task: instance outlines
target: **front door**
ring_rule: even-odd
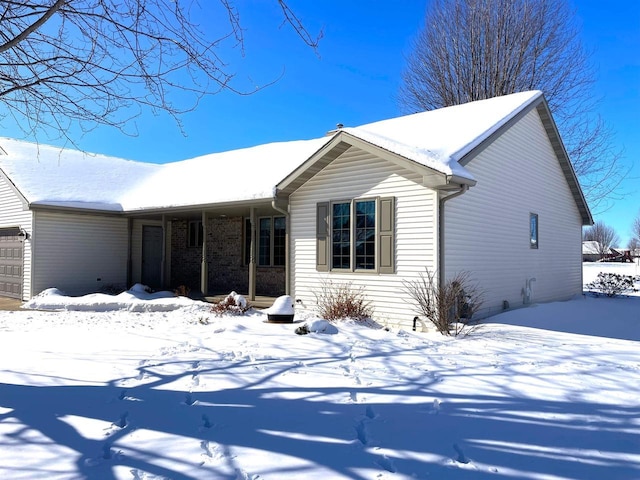
[[[158,289],[162,287],[162,270],[163,228],[159,226],[143,226],[142,239],[142,260],[141,279],[142,283],[154,289]]]

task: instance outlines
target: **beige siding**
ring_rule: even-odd
[[[128,245],[128,224],[127,219],[115,217],[35,211],[34,216],[35,235],[32,241],[35,257],[33,284],[33,295],[53,286],[71,295],[100,291],[104,287],[126,288]]]
[[[291,215],[291,237],[292,293],[308,310],[313,310],[316,304],[315,293],[320,289],[323,282],[330,280],[334,282],[352,282],[354,287],[363,287],[368,300],[372,302],[376,320],[390,324],[403,323],[408,326],[416,314],[413,307],[407,303],[403,287],[403,280],[414,278],[428,266],[434,268],[437,248],[436,231],[437,194],[421,185],[422,177],[398,167],[355,148],[351,148],[293,194],[290,201]],[[393,196],[396,200],[396,274],[330,273],[317,272],[315,266],[316,203],[320,202],[377,196],[384,197]]]
[[[459,271],[469,271],[485,293],[485,315],[500,312],[505,299],[512,307],[520,306],[524,303],[522,294],[527,279],[536,278],[532,285],[532,302],[539,302],[566,299],[581,291],[581,222],[579,213],[536,111],[533,110],[466,166],[478,183],[463,195],[445,204],[445,270],[448,277]],[[529,241],[529,213],[539,214],[539,249],[531,249]]]
[[[26,207],[22,199],[5,179],[1,174],[0,177],[0,227],[21,227],[32,236],[32,214]],[[23,286],[23,299],[28,299],[30,296],[32,245],[31,240],[24,241]]]

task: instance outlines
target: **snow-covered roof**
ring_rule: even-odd
[[[582,255],[600,255],[600,244],[596,241],[582,241]],[[604,253],[609,253],[609,249],[607,249]]]
[[[418,113],[368,124],[353,128],[344,128],[345,131],[363,140],[443,173],[472,179],[471,174],[458,163],[462,158],[535,100],[543,96],[541,91],[530,91]]]
[[[161,165],[132,161],[2,138],[0,144],[6,155],[0,153],[0,168],[28,203],[116,211],[127,211],[257,200],[273,198],[275,186],[309,159],[334,137],[327,136],[317,139],[275,143],[208,155]],[[543,95],[540,91],[531,91],[391,119],[338,131],[335,135],[345,132],[354,137],[446,175],[454,175],[472,180],[472,175],[457,162],[512,118]]]

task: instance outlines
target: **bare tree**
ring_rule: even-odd
[[[640,250],[640,211],[633,222],[631,229],[632,237],[629,242],[629,250]]]
[[[4,108],[0,112],[0,121],[13,117],[27,134],[33,134],[43,128],[52,129],[64,137],[70,125],[76,123],[86,131],[98,125],[110,125],[121,129],[144,107],[167,112],[179,122],[179,116],[195,107],[203,96],[214,94],[225,89],[241,94],[250,93],[235,87],[233,73],[219,55],[222,45],[243,49],[243,34],[239,13],[232,0],[207,1],[201,6],[196,2],[181,0],[11,0],[0,3],[0,101]],[[285,0],[272,0],[281,10],[284,22],[289,24],[306,44],[315,49],[321,34],[316,38],[310,35]]]
[[[414,41],[412,53],[408,56],[399,97],[400,103],[408,111],[428,110],[534,89],[542,90],[554,115],[580,183],[592,208],[604,209],[627,172],[620,164],[621,152],[613,147],[611,133],[600,117],[594,114],[597,102],[593,100],[591,88],[595,80],[595,71],[589,62],[589,56],[581,44],[579,30],[566,0],[431,0],[427,10],[424,27]]]
[[[620,241],[618,235],[613,228],[601,221],[597,221],[591,226],[585,229],[583,233],[583,239],[586,241],[593,241],[597,243],[598,247],[598,253],[602,259],[609,252],[610,248],[616,245]]]

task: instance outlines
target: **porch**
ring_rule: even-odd
[[[182,287],[193,295],[212,301],[221,299],[231,291],[242,293],[252,305],[262,309],[270,306],[275,298],[288,292],[288,230],[286,205],[279,209],[270,202],[258,202],[247,205],[218,206],[197,210],[166,212],[160,212],[152,216],[147,212],[143,215],[131,218],[132,246],[131,278],[129,283],[140,282],[153,288],[174,290]]]

